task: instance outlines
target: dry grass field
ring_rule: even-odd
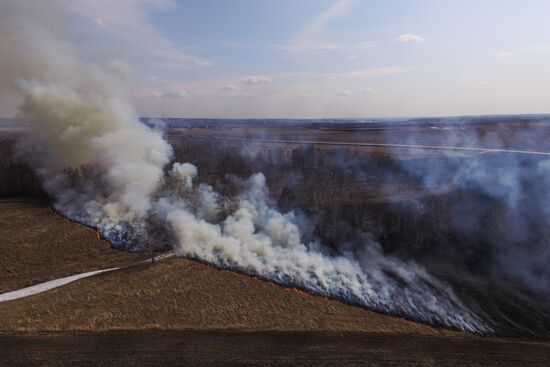
[[[153,264],[143,264],[82,280],[48,292],[31,297],[0,304],[0,331],[83,331],[152,329],[175,330],[240,330],[273,331],[395,332],[434,335],[454,333],[397,318],[382,315],[336,301],[314,296],[236,273],[219,269],[187,259],[170,259]],[[3,225],[0,234],[5,240],[0,274],[4,290],[12,290],[67,275],[104,268],[136,264],[140,259],[139,254],[123,253],[109,248],[107,243],[98,239],[91,229],[66,220],[56,215],[45,202],[11,200],[3,202],[0,211]]]
[[[550,344],[545,342],[489,338],[439,329],[406,320],[379,314],[333,300],[323,298],[189,260],[173,258],[152,264],[134,265],[121,270],[81,280],[39,295],[0,304],[0,366],[72,365],[76,366],[105,365],[113,366],[178,365],[218,366],[223,365],[280,365],[461,366],[545,366],[550,357]],[[141,255],[117,252],[96,237],[91,229],[58,217],[44,201],[9,200],[0,205],[2,248],[0,276],[3,291],[10,290],[78,272],[137,263]]]
[[[49,204],[45,201],[26,199],[1,199],[0,207],[0,293],[22,288],[46,281],[83,272],[123,265],[131,264],[143,258],[141,254],[124,253],[110,248],[107,242],[98,240],[96,234],[92,229],[73,223],[62,217],[55,214]]]

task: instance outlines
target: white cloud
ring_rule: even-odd
[[[409,33],[405,34],[403,34],[396,38],[395,42],[407,42],[422,43],[426,42],[426,39],[424,37],[417,35]]]
[[[465,84],[486,84],[496,79],[495,77],[477,76],[466,76],[462,78],[457,80],[458,83]]]
[[[381,67],[359,69],[343,72],[328,73],[320,72],[285,72],[269,74],[259,75],[251,77],[246,77],[241,79],[242,83],[253,84],[270,83],[275,80],[291,79],[295,79],[299,78],[304,79],[318,79],[332,81],[339,79],[351,78],[354,79],[379,77],[400,74],[408,72],[413,69],[409,67],[385,66]]]
[[[377,47],[380,45],[380,41],[370,41],[353,44],[337,43],[319,43],[314,41],[308,42],[297,42],[294,40],[290,40],[276,46],[278,48],[284,51],[295,54],[330,52],[338,51],[343,52],[358,52]]]
[[[337,78],[365,78],[378,77],[399,74],[407,72],[411,70],[411,68],[403,67],[393,67],[387,66],[389,67],[382,67],[362,69],[355,70],[353,71],[334,74]]]
[[[363,42],[349,45],[344,47],[346,51],[359,51],[368,49],[376,47],[380,45],[381,41],[366,41],[368,42]]]
[[[319,96],[319,95],[320,94],[315,91],[307,91],[300,94],[299,93],[299,97],[306,98],[311,98]]]
[[[325,30],[328,23],[334,19],[346,16],[359,2],[358,0],[337,0],[329,7],[309,21],[296,36],[275,46],[280,49],[289,53],[297,54],[312,53],[340,51],[356,52],[372,48],[379,45],[381,41],[369,41],[357,43],[342,43],[328,42],[324,40],[326,31]]]
[[[222,87],[221,89],[225,91],[234,91],[240,89],[240,87],[234,84],[227,84],[223,86]]]
[[[271,77],[265,76],[250,76],[242,79],[242,82],[246,84],[270,84],[272,81]]]
[[[370,88],[364,88],[359,91],[363,94],[370,94],[374,93],[374,89]]]
[[[158,77],[153,75],[145,78],[146,81],[155,84],[170,84],[171,82],[167,80],[158,78]]]
[[[254,93],[241,91],[235,91],[231,92],[225,93],[226,96],[233,97],[251,97],[258,96]]]
[[[162,97],[167,98],[183,98],[187,96],[188,95],[186,91],[184,90],[179,90],[175,91],[167,91],[162,94]]]
[[[353,93],[351,91],[347,90],[342,90],[338,92],[333,94],[334,96],[341,97],[348,97],[353,95]]]
[[[499,57],[508,58],[506,57],[511,57],[512,55],[512,53],[508,51],[501,51],[497,53],[497,56]]]
[[[537,44],[539,45],[534,45],[530,46],[525,49],[526,52],[549,52],[550,50],[550,44]]]
[[[157,10],[166,11],[177,6],[173,0],[72,0],[69,5],[77,15],[90,21],[100,30],[110,37],[123,40],[137,50],[141,50],[144,54],[152,55],[159,60],[158,65],[169,67],[204,67],[213,64],[208,60],[185,53],[171,40],[162,35],[159,29],[151,22],[149,14],[151,10]]]
[[[333,19],[347,15],[352,8],[357,5],[358,1],[356,0],[338,0],[332,5],[312,19],[303,29],[297,38],[306,39],[310,39],[314,38],[324,31],[325,26]]]

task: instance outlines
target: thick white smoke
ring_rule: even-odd
[[[65,39],[66,29],[58,29],[63,8],[43,14],[35,8],[2,1],[0,8],[0,58],[2,87],[17,88],[24,99],[19,112],[31,122],[33,140],[46,146],[47,154],[38,161],[38,169],[45,181],[45,188],[56,201],[56,207],[68,216],[96,227],[116,244],[126,245],[137,236],[143,223],[153,217],[175,240],[171,245],[179,255],[197,258],[218,265],[237,269],[281,283],[302,287],[316,293],[338,297],[380,310],[461,329],[484,332],[489,331],[486,325],[462,305],[450,288],[425,272],[421,267],[383,255],[379,245],[365,236],[364,250],[333,256],[324,254],[319,243],[303,243],[298,223],[293,213],[281,214],[269,202],[265,179],[262,174],[253,175],[243,185],[243,191],[224,214],[219,195],[207,184],[194,185],[193,180],[197,175],[197,168],[189,164],[176,163],[168,167],[172,157],[171,147],[162,137],[161,133],[141,124],[131,102],[131,72],[122,63],[110,60],[92,63],[83,62],[77,48]]]
[[[97,64],[81,62],[74,46],[63,39],[65,29],[51,29],[64,16],[63,8],[50,1],[47,6],[41,2],[1,2],[0,23],[0,60],[2,68],[3,87],[18,87],[24,99],[20,111],[22,116],[30,119],[33,139],[47,146],[48,154],[39,163],[47,191],[53,194],[62,203],[79,203],[69,211],[71,215],[86,216],[96,222],[128,222],[145,215],[151,207],[151,196],[157,187],[165,165],[169,163],[171,156],[171,147],[158,133],[138,123],[138,117],[132,105],[128,87],[130,75],[129,67],[119,62],[110,60]],[[93,167],[100,183],[93,185],[82,185],[75,190],[69,189],[68,177],[62,172],[69,167],[76,168],[84,166]]]

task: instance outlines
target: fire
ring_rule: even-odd
[[[85,227],[93,232],[98,240],[106,242],[107,242],[110,248],[111,244],[108,241],[104,239],[101,233],[96,229],[92,227],[76,221],[70,219],[64,216],[54,208],[51,208],[52,213],[59,218],[63,220],[71,223],[75,223]]]

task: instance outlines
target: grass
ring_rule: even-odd
[[[316,331],[398,333],[436,335],[450,333],[429,326],[379,314],[354,306],[278,286],[274,284],[186,259],[172,259],[152,264],[143,264],[82,280],[36,296],[0,304],[0,331],[78,331],[155,329],[174,330],[223,330]],[[110,248],[107,243],[97,238],[93,230],[57,216],[45,201],[3,200],[0,204],[0,235],[1,241],[0,275],[2,290],[7,291],[68,275],[102,268],[135,264],[142,255],[119,252]]]
[[[74,223],[54,213],[47,201],[23,199],[1,199],[0,207],[0,293],[10,291],[50,280],[83,272],[135,263],[144,256],[133,253],[125,253],[112,249],[107,242],[98,240],[95,232],[91,229]]]

